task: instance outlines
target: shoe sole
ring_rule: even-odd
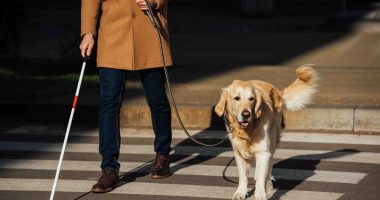
[[[162,176],[154,175],[150,174],[150,177],[153,179],[161,179],[166,178],[172,175],[170,172],[169,174]]]
[[[115,186],[110,188],[104,189],[98,189],[100,188],[91,189],[91,192],[96,193],[106,193],[111,191],[115,189],[117,187]]]

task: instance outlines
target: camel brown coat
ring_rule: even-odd
[[[98,0],[82,0],[81,17],[81,35],[88,33],[96,34],[96,27],[99,11],[102,10],[102,15],[100,18],[100,24],[98,34],[98,40],[97,67],[104,67],[129,70],[138,70],[151,68],[162,67],[160,49],[156,31],[149,20],[145,13],[140,9],[135,0],[103,0],[102,3]],[[161,28],[163,45],[166,65],[168,66],[172,65],[172,61],[169,42],[169,36],[167,20],[167,0],[157,0],[157,11],[156,18]]]

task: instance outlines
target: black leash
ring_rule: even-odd
[[[185,127],[179,114],[175,100],[172,92],[171,85],[165,61],[163,46],[162,41],[162,36],[160,28],[155,18],[153,13],[152,8],[148,0],[145,0],[145,1],[147,5],[148,9],[146,12],[147,15],[157,33],[157,37],[159,41],[160,45],[160,51],[161,55],[162,63],[164,69],[166,81],[167,89],[169,93],[171,105],[173,106],[176,116],[181,127],[185,133],[188,137],[190,139],[194,142],[200,145],[208,147],[213,147],[217,146],[221,144],[228,138],[228,134],[224,135],[226,136],[218,142],[214,144],[208,144],[201,142],[193,137],[189,133]]]

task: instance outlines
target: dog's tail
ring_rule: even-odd
[[[283,91],[283,99],[285,103],[286,109],[292,111],[296,111],[301,109],[311,102],[313,94],[317,92],[318,80],[318,73],[309,65],[303,65],[296,70],[297,79]]]

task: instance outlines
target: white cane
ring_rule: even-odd
[[[68,138],[72,122],[72,121],[76,107],[80,89],[84,73],[86,64],[88,59],[88,57],[86,56],[83,61],[82,67],[78,83],[74,99],[72,106],[71,112],[65,136],[64,141],[61,152],[60,156],[56,173],[54,181],[53,186],[50,197],[50,200],[53,200],[56,188],[57,183],[59,176],[62,162],[64,155],[65,150],[67,143]]]

